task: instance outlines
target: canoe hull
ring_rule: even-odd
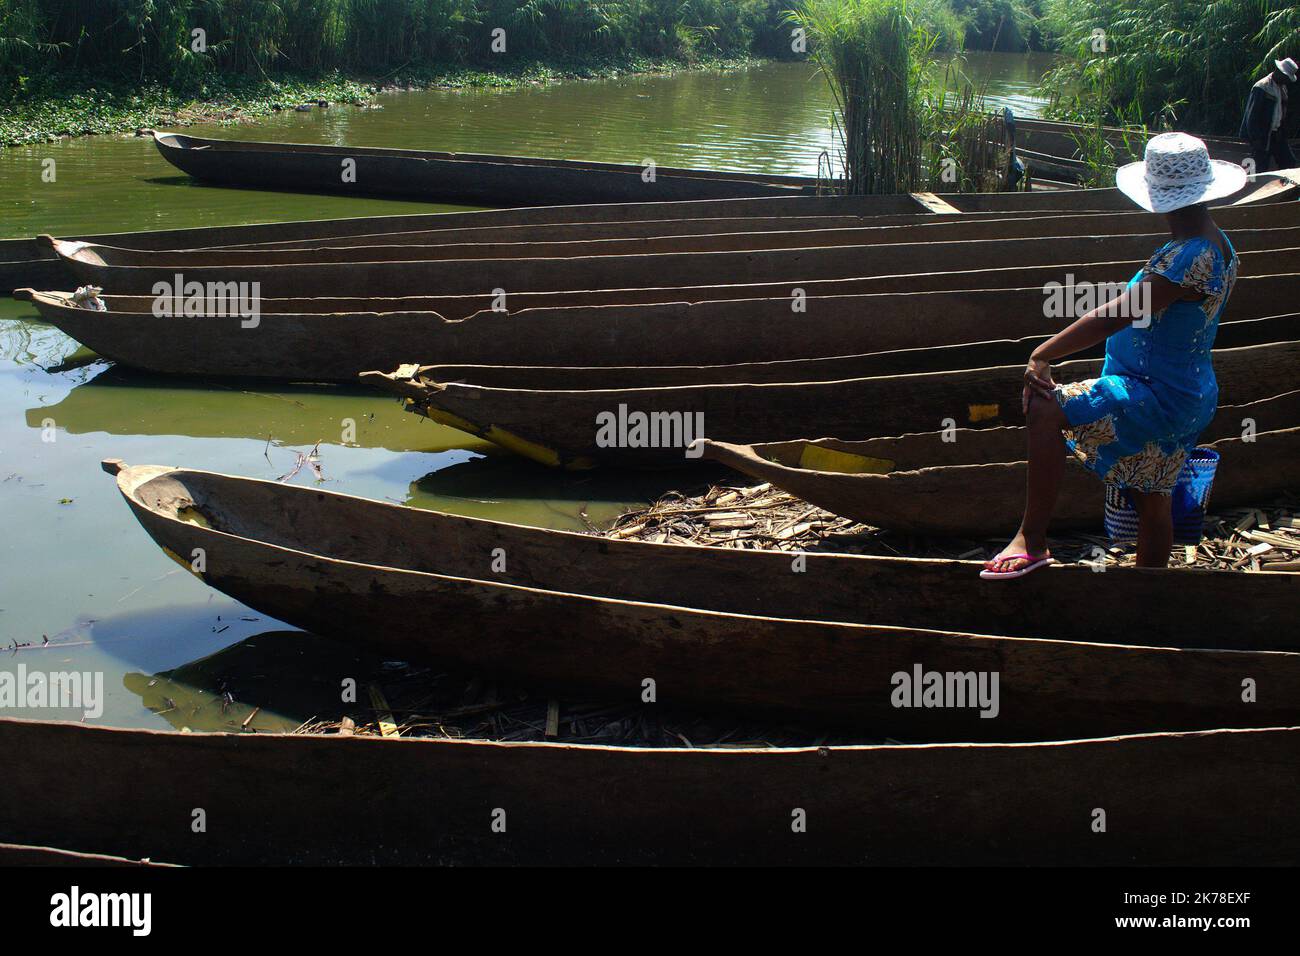
[[[758,176],[668,169],[645,171],[641,166],[569,163],[504,157],[454,158],[450,155],[414,151],[256,143],[155,134],[155,144],[165,160],[194,178],[223,185],[253,188],[383,195],[475,205],[530,206],[601,203],[666,202],[815,194],[817,180]]]
[[[691,440],[702,437],[738,445],[826,436],[860,439],[938,430],[948,426],[984,428],[1021,423],[1021,369],[1011,365],[984,369],[785,384],[705,384],[659,388],[528,391],[425,381],[412,372],[392,377],[366,375],[365,380],[411,399],[411,410],[492,441],[544,464],[573,468],[596,466],[665,467],[684,464]],[[1286,342],[1215,352],[1215,365],[1222,396],[1236,405],[1266,399],[1291,390],[1300,343]],[[1092,359],[1066,362],[1053,371],[1062,384],[1097,376],[1102,363]]]
[[[329,540],[336,555],[361,564],[385,563],[458,578],[483,577],[484,556],[502,548],[509,561],[491,580],[522,587],[656,604],[669,604],[737,614],[808,619],[1080,641],[1114,642],[1135,645],[1281,650],[1300,648],[1293,622],[1300,616],[1300,591],[1293,576],[1279,573],[1244,574],[1181,568],[1174,571],[1131,569],[1100,575],[1082,566],[1048,568],[1013,588],[991,588],[978,579],[976,562],[848,555],[814,550],[802,556],[775,551],[668,545],[544,529],[413,508],[283,484],[185,470],[176,474],[192,499],[215,497],[236,502],[248,534],[295,551],[310,550]],[[868,442],[868,453],[893,456],[908,467],[935,458],[931,435]],[[959,434],[961,448],[1007,445],[1011,461],[1024,450],[1022,429],[997,429]],[[1253,610],[1228,632],[1202,627],[1227,601],[1247,601]],[[1167,609],[1152,627],[1134,628],[1130,607],[1137,602]],[[1264,406],[1239,406],[1263,427],[1285,410]],[[126,468],[117,478],[125,496],[134,496],[138,469]],[[1059,614],[1060,606],[1089,606],[1088,617]],[[917,594],[944,594],[948,601],[917,601]],[[807,571],[791,574],[798,557]]]
[[[653,220],[737,217],[896,216],[899,222],[936,215],[911,195],[700,200],[682,203],[647,203],[530,207],[473,212],[374,217],[69,236],[64,238],[144,249],[176,249],[328,239],[425,230],[565,224],[619,223]],[[1065,192],[950,194],[944,199],[967,213],[1029,215],[1108,210],[1133,211],[1131,202],[1114,188]],[[48,247],[34,238],[0,240],[0,295],[19,287],[57,288],[73,277]],[[1269,183],[1231,204],[1269,203],[1285,197],[1286,188]]]
[[[1084,735],[1300,723],[1300,654],[1196,650],[1074,643],[726,614],[673,606],[634,603],[339,560],[326,554],[304,552],[237,535],[243,509],[237,504],[204,495],[173,475],[163,474],[142,483],[126,498],[138,520],[169,556],[201,556],[203,582],[263,613],[327,637],[364,644],[399,659],[427,661],[530,686],[565,692],[596,693],[634,704],[652,681],[658,707],[719,709],[857,729],[881,737],[918,740],[1057,739]],[[894,677],[919,665],[926,670],[999,676],[996,707],[897,708],[894,701]],[[1243,704],[1237,691],[1243,675],[1255,676],[1261,688],[1259,704]],[[196,509],[224,533],[183,520]],[[491,552],[480,555],[485,579],[493,559]]]
[[[75,272],[89,280],[102,275],[101,287],[112,293],[153,291],[160,285],[178,295],[193,282],[247,283],[243,293],[279,297],[319,294],[383,291],[387,294],[470,294],[501,289],[499,296],[517,292],[788,281],[795,285],[805,281],[902,276],[1001,274],[1002,282],[959,285],[954,288],[1010,287],[1030,284],[1026,278],[1016,279],[1011,263],[1027,263],[1025,271],[1056,266],[1054,280],[1065,284],[1081,264],[1108,261],[1143,261],[1165,241],[1159,234],[1075,238],[903,243],[874,246],[857,246],[544,258],[316,262],[306,260],[275,264],[276,254],[136,251],[83,244],[59,244],[58,252]],[[1235,235],[1245,270],[1259,261],[1271,273],[1286,271],[1300,259],[1300,227],[1238,231]],[[246,261],[221,264],[223,255]],[[361,254],[377,256],[380,247],[371,247]]]
[[[1086,262],[1100,248],[1137,254],[1160,247],[1168,232],[1148,215],[1024,217],[1018,219],[927,221],[911,226],[828,228],[816,223],[812,228],[780,227],[756,231],[741,228],[681,235],[670,233],[638,237],[552,241],[552,237],[499,241],[474,239],[460,232],[448,237],[445,232],[368,237],[366,242],[305,243],[254,249],[135,250],[112,245],[110,262],[121,265],[155,265],[178,269],[194,266],[383,262],[567,259],[614,256],[857,248],[860,252],[860,274],[888,274],[910,264],[937,269],[948,261],[961,263],[965,269],[1029,260],[1043,265],[1063,256]],[[1239,252],[1300,245],[1300,207],[1281,203],[1225,210],[1217,216],[1219,226],[1230,231]],[[673,221],[642,224],[660,229],[673,226]],[[1029,246],[1028,239],[1042,239],[1052,247]],[[686,221],[707,228],[712,221]]]
[[[87,850],[205,864],[517,864],[1288,865],[1300,857],[1300,839],[1291,784],[1300,768],[1300,729],[1278,729],[1147,736],[1023,746],[839,747],[776,751],[640,750],[581,746],[265,735],[182,734],[0,719],[0,747],[23,772],[0,775],[0,828],[14,840],[73,843]],[[197,840],[190,827],[195,806],[207,810],[208,832]],[[1111,823],[1101,837],[1092,830],[1094,808],[1105,808]],[[807,833],[790,833],[794,809],[807,812]],[[491,826],[505,811],[505,834]]]
[[[880,296],[839,296],[807,299],[807,312],[793,317],[788,299],[540,310],[511,313],[485,311],[455,323],[431,313],[263,314],[251,330],[240,318],[83,310],[54,295],[20,291],[46,320],[103,357],[131,367],[163,374],[354,382],[362,371],[393,368],[413,360],[495,368],[449,368],[425,373],[437,379],[522,388],[555,387],[527,377],[544,374],[535,366],[569,369],[548,373],[569,388],[686,384],[705,381],[761,382],[844,378],[993,366],[1021,360],[1042,335],[1053,334],[1064,320],[1045,316],[1041,289]],[[1273,307],[1290,286],[1293,277],[1242,278],[1234,292],[1232,319],[1220,327],[1219,344],[1230,347],[1297,338],[1296,318],[1254,319],[1255,315]],[[1015,338],[964,345],[972,338],[1001,334]],[[798,321],[799,336],[790,337],[791,321]]]

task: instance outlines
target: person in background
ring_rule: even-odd
[[[1137,565],[1158,568],[1167,566],[1173,539],[1171,496],[1188,455],[1217,410],[1218,391],[1211,353],[1221,315],[1237,277],[1238,257],[1226,235],[1216,225],[1206,204],[1242,189],[1248,177],[1241,165],[1211,159],[1203,141],[1182,133],[1164,133],[1147,142],[1144,161],[1119,168],[1115,185],[1141,208],[1164,215],[1171,235],[1131,280],[1123,294],[1089,312],[1033,351],[1024,374],[1023,405],[1028,424],[1027,501],[1022,524],[1010,543],[980,571],[984,579],[1015,579],[1053,562],[1047,548],[1048,527],[1064,477],[1068,450],[1107,484],[1127,491],[1138,514]],[[1104,341],[1106,358],[1099,378],[1059,385],[1052,379],[1051,364]]]
[[[1274,60],[1274,69],[1254,84],[1250,92],[1239,135],[1251,144],[1255,173],[1268,171],[1271,162],[1276,169],[1295,168],[1296,163],[1285,134],[1288,89],[1297,79],[1297,64],[1292,58]]]

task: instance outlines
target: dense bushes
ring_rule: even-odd
[[[1047,80],[1051,89],[1075,91],[1076,97],[1061,104],[1062,115],[1100,110],[1104,121],[1135,119],[1211,133],[1235,135],[1251,83],[1260,77],[1275,57],[1300,56],[1300,8],[1289,0],[1065,0],[1045,0],[1046,26],[1061,38],[1061,49],[1070,58]],[[1098,50],[1093,31],[1104,30],[1105,51]]]
[[[392,70],[417,61],[486,66],[532,60],[640,56],[685,59],[789,52],[789,33],[783,22],[786,0],[397,0],[0,0],[0,64],[14,70],[54,62],[62,67],[130,73],[141,78],[181,84],[215,70],[255,74],[261,71]],[[493,30],[504,30],[505,52],[492,50]],[[196,44],[195,29],[203,29],[205,44]]]

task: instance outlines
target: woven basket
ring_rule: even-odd
[[[1202,540],[1204,520],[1220,455],[1211,449],[1197,448],[1188,456],[1172,494],[1172,508],[1175,545],[1197,545]],[[1115,542],[1131,542],[1136,540],[1138,529],[1138,516],[1127,490],[1106,485],[1104,524],[1107,535]]]

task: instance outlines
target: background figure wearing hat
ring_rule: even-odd
[[[1145,210],[1164,214],[1171,236],[1138,271],[1121,294],[1083,316],[1033,351],[1024,374],[1023,406],[1028,424],[1028,471],[1025,513],[1016,536],[980,573],[986,579],[1017,578],[1051,562],[1046,536],[1067,465],[1067,450],[1109,485],[1124,490],[1139,514],[1137,564],[1146,567],[1166,567],[1173,541],[1172,494],[1187,457],[1217,409],[1218,393],[1211,353],[1219,320],[1237,276],[1238,258],[1226,235],[1215,224],[1205,203],[1240,190],[1248,177],[1240,165],[1210,159],[1204,142],[1180,132],[1157,135],[1147,144],[1144,162],[1128,164],[1117,171],[1116,186]],[[1105,362],[1099,378],[1058,386],[1052,379],[1051,364],[1105,340]]]
[[[1268,171],[1271,163],[1277,169],[1293,168],[1296,164],[1285,134],[1285,122],[1289,87],[1297,79],[1297,64],[1292,58],[1276,61],[1269,74],[1254,84],[1250,92],[1239,136],[1250,142],[1256,172]]]

